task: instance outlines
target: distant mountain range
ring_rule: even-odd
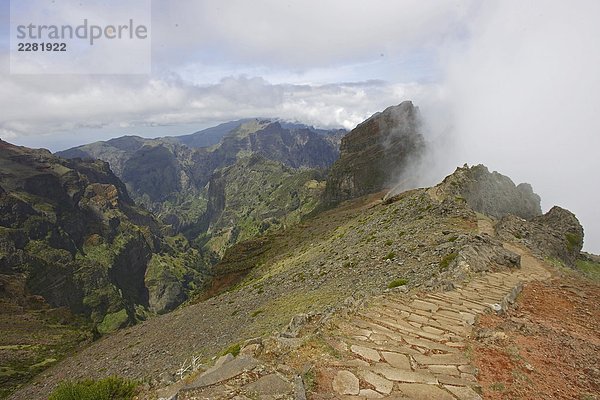
[[[231,197],[219,200],[224,206],[215,206],[216,194],[234,193],[238,190],[216,190],[217,181],[221,188],[227,188],[236,181],[244,180],[249,185],[258,189],[263,185],[281,185],[281,171],[285,170],[290,179],[313,180],[316,176],[324,180],[323,171],[331,166],[338,157],[340,141],[346,130],[323,130],[300,124],[262,119],[247,119],[225,123],[190,135],[150,139],[133,136],[126,136],[103,142],[97,142],[58,152],[57,156],[67,158],[98,159],[108,162],[115,173],[125,184],[133,199],[154,213],[164,223],[171,226],[174,233],[183,232],[189,240],[211,241],[205,234],[213,228],[220,215],[213,215],[220,208],[220,212],[230,208],[226,205],[235,200]],[[278,229],[284,222],[285,218],[265,223],[262,216],[249,211],[242,211],[253,217],[235,217],[219,223],[219,232],[239,232],[227,235],[227,240],[216,247],[213,242],[206,249],[211,254],[206,254],[208,259],[214,259],[213,250],[222,255],[224,249],[249,234],[243,230],[263,233],[269,229]],[[248,198],[247,207],[267,210],[271,200],[268,195],[263,195],[260,200]],[[246,174],[249,157],[253,157],[252,165],[262,164],[261,181],[252,181],[253,175]],[[320,189],[309,191],[313,199],[307,203],[314,205],[321,194],[322,185],[312,185]],[[289,207],[289,212],[296,214],[301,212]],[[264,187],[265,193],[277,188]],[[312,211],[305,207],[300,211],[304,213]],[[286,196],[296,196],[292,190]],[[236,214],[244,208],[236,207]],[[305,178],[292,178],[298,175]],[[238,225],[245,220],[243,227]],[[305,187],[301,181],[299,187]],[[285,202],[292,202],[291,197]]]

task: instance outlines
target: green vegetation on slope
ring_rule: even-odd
[[[578,259],[576,262],[576,267],[591,279],[600,282],[600,263],[594,262],[590,260],[586,260]]]
[[[296,170],[257,155],[240,158],[236,164],[223,170],[211,181],[209,191],[209,208],[212,212],[207,215],[208,229],[207,240],[203,246],[205,250],[222,256],[227,248],[238,242],[251,239],[257,236],[271,233],[298,223],[302,217],[310,213],[317,205],[324,186],[319,172],[314,170]]]
[[[50,395],[49,400],[128,400],[133,399],[138,383],[114,376],[95,381],[93,380],[85,380],[73,382],[62,382]]]

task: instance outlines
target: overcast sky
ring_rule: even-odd
[[[464,163],[483,163],[518,182],[529,181],[543,199],[544,212],[556,203],[575,212],[585,226],[587,248],[600,253],[599,171],[600,127],[600,2],[594,0],[482,1],[364,0],[208,0],[152,1],[152,75],[121,75],[18,76],[8,74],[8,1],[0,0],[0,137],[11,142],[54,150],[125,134],[152,136],[184,134],[227,120],[256,116],[285,118],[319,126],[351,128],[375,112],[408,99],[413,100],[427,119],[429,140],[440,145],[432,180],[439,179]]]

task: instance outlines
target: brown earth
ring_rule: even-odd
[[[600,332],[599,328],[600,314],[600,285],[574,274],[568,274],[545,282],[536,281],[526,285],[515,306],[502,316],[488,314],[479,319],[475,339],[471,342],[473,361],[479,370],[478,380],[483,389],[483,398],[488,399],[568,399],[591,400],[600,398]]]

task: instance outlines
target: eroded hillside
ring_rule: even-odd
[[[1,357],[7,369],[2,376],[13,385],[55,362],[78,343],[91,337],[91,331],[104,334],[145,319],[152,314],[168,312],[187,299],[188,295],[205,284],[207,269],[197,251],[191,249],[184,237],[169,237],[162,234],[160,225],[151,214],[137,207],[129,197],[124,186],[103,161],[62,160],[45,150],[35,150],[15,146],[0,141],[0,292],[2,331]]]
[[[503,248],[501,242],[490,236],[478,233],[478,216],[461,197],[443,194],[443,183],[439,188],[412,190],[382,202],[383,193],[354,200],[279,233],[236,245],[226,253],[224,259],[212,269],[216,293],[232,284],[227,291],[122,331],[101,340],[42,375],[36,386],[30,386],[19,394],[45,393],[63,378],[97,377],[115,374],[137,379],[148,379],[159,385],[159,377],[169,381],[183,362],[194,356],[206,360],[228,347],[253,337],[270,335],[275,331],[282,332],[292,316],[301,313],[329,313],[339,307],[350,297],[356,300],[381,293],[401,279],[408,290],[418,288],[430,290],[452,288],[454,284],[484,271],[518,268],[520,259],[518,255]]]

